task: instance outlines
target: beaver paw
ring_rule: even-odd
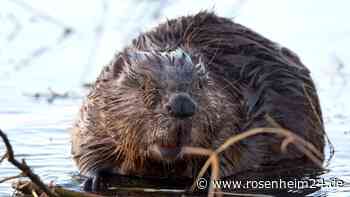
[[[110,170],[106,169],[102,169],[97,171],[94,174],[86,180],[84,181],[83,186],[84,191],[91,192],[97,192],[106,191],[108,188],[108,183],[111,176],[112,178],[112,174]]]

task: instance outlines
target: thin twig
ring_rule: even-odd
[[[210,158],[208,160],[209,166],[211,163],[212,169],[211,180],[210,182],[208,194],[208,197],[212,197],[215,195],[213,194],[218,194],[218,196],[222,196],[220,192],[219,188],[214,188],[212,184],[213,184],[213,180],[219,180],[220,177],[219,172],[220,174],[219,165],[219,160],[216,153],[213,151],[209,149],[193,147],[184,147],[183,149],[183,153],[186,154],[197,155],[201,155],[210,156]],[[194,185],[192,185],[192,190],[194,190]],[[213,190],[215,189],[216,191]]]
[[[31,195],[33,195],[33,191],[34,191],[41,197],[43,197],[48,196],[44,194],[46,193],[42,193],[38,190],[40,190],[37,185],[36,185],[32,182],[28,180],[21,180],[17,182],[16,181],[13,185],[13,188],[17,191],[23,192],[24,196]],[[91,193],[76,191],[68,189],[66,189],[56,185],[57,186],[52,186],[52,189],[56,192],[58,196],[63,197],[104,197],[101,195]]]
[[[7,41],[10,42],[14,40],[20,32],[20,31],[22,28],[22,26],[18,19],[14,14],[11,13],[7,15],[7,18],[12,22],[13,26],[14,26],[12,30],[7,36]]]
[[[35,190],[32,190],[32,193],[33,197],[39,197]]]
[[[275,127],[280,128],[287,132],[291,134],[291,138],[289,139],[285,139],[287,142],[283,142],[281,143],[287,147],[288,144],[286,143],[289,141],[291,141],[288,143],[292,143],[294,138],[295,137],[299,139],[296,139],[302,141],[302,142],[308,149],[312,150],[314,154],[315,154],[320,158],[318,159],[322,160],[324,156],[312,143],[308,142],[302,138],[290,131],[286,129],[285,129],[278,123],[268,114],[265,117],[267,121]],[[281,145],[281,150],[283,151],[282,147]],[[322,166],[322,161],[321,163],[321,168]],[[321,122],[320,123],[321,125]]]
[[[0,136],[4,142],[4,143],[6,147],[8,156],[7,155],[7,160],[11,163],[16,167],[22,171],[23,175],[24,175],[30,178],[30,180],[34,183],[49,196],[52,197],[57,197],[57,195],[53,192],[43,183],[38,175],[34,174],[30,168],[26,163],[24,159],[22,159],[22,162],[20,162],[16,159],[14,158],[14,154],[13,149],[5,133],[0,129]]]
[[[0,180],[0,183],[3,183],[7,181],[15,179],[24,177],[22,173],[21,174],[14,176],[6,177]]]
[[[6,152],[1,158],[0,161],[0,165],[8,156],[8,152]]]
[[[213,159],[214,155],[217,157],[217,155],[225,150],[230,146],[248,137],[264,133],[269,133],[274,134],[285,137],[284,142],[281,143],[287,145],[285,140],[289,140],[286,142],[295,144],[298,149],[302,152],[312,161],[321,168],[323,168],[321,159],[323,158],[323,154],[319,152],[315,146],[292,132],[286,129],[282,128],[273,128],[268,127],[264,128],[254,128],[239,134],[231,137],[227,140],[217,149],[214,152],[205,163],[200,171],[197,176],[196,181],[204,175]]]

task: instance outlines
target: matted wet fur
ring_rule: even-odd
[[[168,21],[134,39],[132,44],[116,55],[113,61],[105,67],[85,100],[72,133],[72,154],[82,174],[93,177],[101,171],[114,172],[126,175],[131,175],[165,177],[174,176],[195,177],[206,158],[184,156],[181,152],[182,146],[191,146],[215,149],[229,137],[252,128],[273,126],[264,118],[267,114],[284,127],[296,133],[313,144],[323,153],[324,143],[324,129],[318,97],[309,71],[292,51],[265,38],[251,30],[226,18],[219,17],[212,13],[202,12],[195,15],[183,17]],[[220,154],[220,168],[222,176],[228,176],[246,170],[259,170],[261,166],[277,163],[281,160],[296,159],[308,161],[303,154],[290,146],[284,155],[280,150],[281,140],[267,133],[243,140]]]

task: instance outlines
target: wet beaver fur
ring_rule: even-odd
[[[309,71],[295,54],[288,49],[269,40],[249,29],[226,18],[219,17],[210,12],[201,12],[195,15],[170,20],[139,36],[121,52],[117,54],[111,63],[104,68],[81,107],[79,118],[72,131],[72,153],[81,173],[90,177],[90,189],[97,190],[101,176],[106,176],[110,173],[154,177],[195,177],[206,158],[183,155],[180,148],[187,146],[215,149],[231,136],[255,127],[272,127],[271,123],[265,119],[267,114],[282,126],[296,133],[313,144],[322,152],[324,147],[324,129],[318,97]],[[247,170],[258,170],[261,166],[277,163],[282,160],[295,159],[308,161],[303,153],[289,145],[287,153],[281,153],[280,149],[281,139],[268,134],[262,134],[246,139],[224,151],[220,156],[220,168],[222,176],[228,176]]]

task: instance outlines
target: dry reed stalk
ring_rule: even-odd
[[[183,151],[184,154],[198,155],[202,155],[210,157],[209,158],[207,161],[212,168],[212,172],[210,180],[209,188],[208,193],[208,197],[213,197],[216,192],[219,195],[217,196],[222,196],[220,192],[219,188],[215,188],[212,186],[213,182],[213,180],[217,180],[220,178],[219,161],[219,160],[216,153],[213,151],[209,149],[194,147],[184,147],[182,151]],[[198,179],[195,180],[198,181]],[[193,190],[193,185],[192,188]]]
[[[254,128],[231,137],[227,140],[218,148],[214,151],[208,149],[191,147],[185,147],[185,153],[188,154],[201,155],[205,155],[209,156],[208,160],[207,160],[198,174],[194,183],[192,186],[192,190],[194,190],[196,186],[196,183],[205,173],[211,164],[212,166],[212,171],[211,182],[209,190],[208,196],[214,196],[214,194],[221,196],[223,194],[227,195],[227,193],[220,192],[217,187],[215,192],[212,184],[213,180],[218,180],[220,171],[219,168],[219,164],[218,155],[229,147],[243,139],[256,135],[266,133],[274,134],[281,137],[285,138],[281,144],[281,151],[282,153],[286,151],[288,145],[292,143],[312,161],[321,168],[323,168],[322,164],[323,154],[311,143],[305,140],[296,134],[287,129],[283,128],[268,115],[266,117],[269,123],[276,127],[268,127]]]

